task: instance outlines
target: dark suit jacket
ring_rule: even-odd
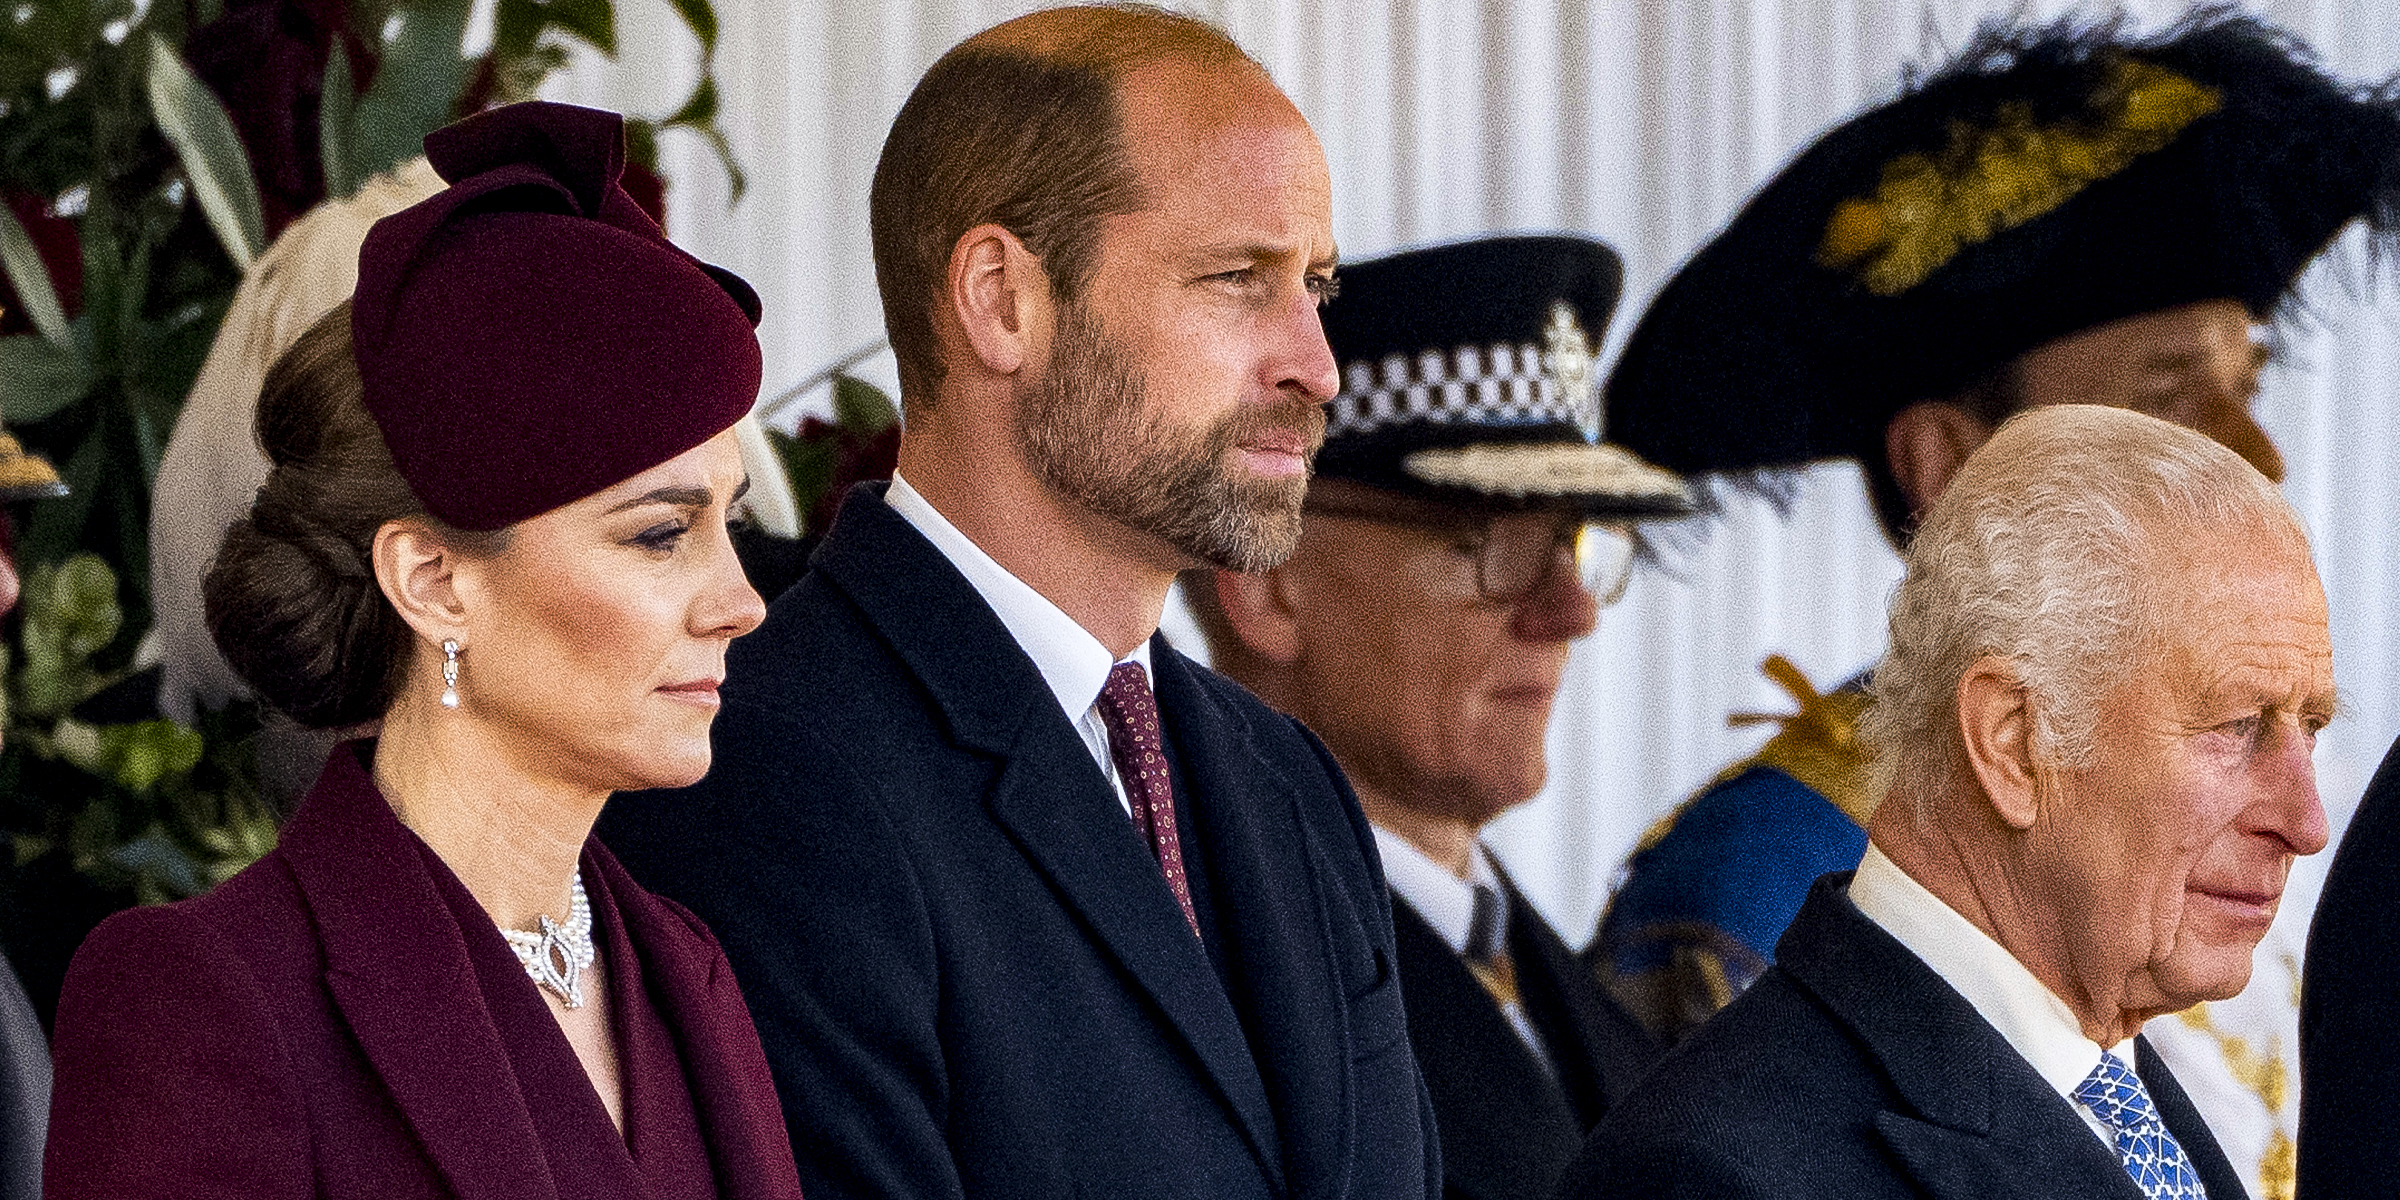
[[[1532,905],[1503,877],[1509,908],[1508,944],[1523,1007],[1553,1066],[1545,1069],[1447,942],[1405,901],[1395,897],[1394,910],[1401,978],[1412,1043],[1430,1093],[1442,1147],[1445,1195],[1460,1200],[1546,1200],[1593,1125],[1662,1052],[1657,1043],[1608,997]]]
[[[1844,871],[1821,878],[1776,950],[1776,966],[1672,1053],[1605,1118],[1568,1174],[1561,1197],[1776,1197],[1794,1200],[1989,1200],[2002,1197],[2141,1198],[2113,1152],[1959,993],[1849,902]],[[2137,1038],[2137,1072],[2214,1200],[2243,1200],[2244,1185],[2163,1063]]]
[[[1367,824],[1328,754],[1300,726],[1154,640],[1154,684],[1168,739],[1187,865],[1209,945],[1193,937],[1152,855],[1028,657],[966,580],[871,487],[852,493],[807,576],[775,602],[762,629],[733,646],[710,777],[686,792],[620,797],[602,831],[640,879],[702,912],[732,954],[769,1053],[811,1198],[1291,1197],[1408,1200],[1439,1190],[1430,1116],[1405,1033],[1386,890]]]
[[[420,843],[398,822],[350,746],[339,748],[273,852],[202,898],[113,916],[86,941],[70,969],[55,1030],[56,1081],[44,1182],[52,1200],[193,1197],[532,1200],[561,1194],[476,963],[510,955],[503,945],[470,958],[468,937],[500,938],[492,926],[466,928],[435,877]],[[674,1039],[721,1196],[798,1200],[797,1182],[762,1055],[721,950],[688,911],[639,890],[597,843],[587,843],[582,865],[599,909],[605,892],[638,958],[650,1001]]]
[[[2367,788],[2335,855],[2309,933],[2300,1017],[2301,1098],[2298,1176],[2300,1194],[2314,1200],[2390,1197],[2400,1186],[2400,1163],[2394,1162],[2393,1147],[2400,1144],[2400,1054],[2394,1047],[2400,1032],[2400,744],[2396,742]]]

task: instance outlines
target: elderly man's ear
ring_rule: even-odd
[[[1992,435],[1993,427],[1957,404],[1942,401],[1922,401],[1904,409],[1887,422],[1885,451],[1892,473],[1914,516],[1920,518],[1947,487],[1966,459]]]
[[[1221,570],[1214,572],[1216,595],[1227,622],[1243,649],[1265,662],[1288,667],[1299,658],[1303,636],[1285,572],[1281,568],[1248,573]]]
[[[1986,657],[1978,659],[1962,676],[1957,690],[1957,712],[1968,764],[2000,820],[2018,831],[2031,828],[2038,814],[2040,765],[2034,760],[2034,715],[2030,694],[2004,659]]]

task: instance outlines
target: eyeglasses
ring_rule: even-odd
[[[1460,519],[1450,513],[1437,520],[1369,505],[1319,502],[1313,495],[1304,507],[1307,512],[1435,531],[1454,530],[1460,535],[1454,548],[1473,561],[1478,595],[1494,603],[1514,603],[1533,593],[1562,565],[1573,572],[1572,577],[1604,607],[1621,599],[1629,583],[1636,548],[1629,529],[1621,524],[1550,512],[1502,513],[1479,519]]]

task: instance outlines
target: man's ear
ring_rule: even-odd
[[[1213,572],[1216,594],[1220,606],[1236,638],[1251,653],[1268,662],[1285,667],[1296,661],[1301,649],[1301,629],[1290,600],[1282,567],[1265,571],[1248,573],[1220,570]]]
[[[464,641],[467,624],[467,605],[460,575],[461,560],[456,551],[444,544],[431,527],[419,520],[401,519],[385,522],[378,530],[370,551],[378,586],[405,622],[430,644],[453,638]]]
[[[1990,655],[1977,659],[1960,679],[1956,695],[1958,722],[1970,768],[2000,819],[2017,830],[2030,829],[2038,814],[2038,766],[2034,760],[2033,731],[2035,722],[2030,694],[2005,660]]]
[[[969,229],[953,246],[947,278],[948,309],[961,326],[968,348],[987,370],[999,375],[1013,375],[1038,358],[1047,340],[1053,316],[1050,283],[1041,262],[1007,228],[989,223]]]
[[[1969,455],[1992,435],[1993,427],[1957,404],[1941,401],[1924,401],[1901,410],[1887,423],[1885,452],[1894,477],[1908,503],[1912,517],[1920,518],[1948,486]]]

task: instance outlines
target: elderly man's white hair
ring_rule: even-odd
[[[155,481],[150,539],[154,626],[141,657],[162,663],[161,706],[170,715],[190,722],[195,702],[214,708],[248,691],[215,649],[204,619],[200,586],[231,522],[247,512],[270,467],[253,434],[257,402],[266,372],[291,344],[355,290],[359,249],[374,223],[440,192],[445,182],[421,156],[369,181],[353,197],[319,204],[284,230],[244,277],[177,422]],[[768,531],[796,537],[800,518],[779,461],[754,417],[745,417],[735,428],[753,486],[747,501],[752,514]]]
[[[1875,795],[1908,798],[1922,819],[1942,790],[1969,771],[1956,708],[1958,684],[1975,660],[1989,654],[2007,660],[2033,698],[2034,751],[2059,767],[2089,765],[2099,699],[2110,686],[2150,663],[2179,606],[2156,583],[2159,551],[2172,540],[2238,527],[2286,538],[2303,557],[2308,544],[2296,515],[2273,483],[2236,453],[2190,430],[2128,410],[2079,405],[2036,408],[2016,416],[1972,456],[1929,512],[1907,552],[1907,573],[1892,603],[1890,649],[1872,677],[1873,704],[1860,732],[1875,756]]]

